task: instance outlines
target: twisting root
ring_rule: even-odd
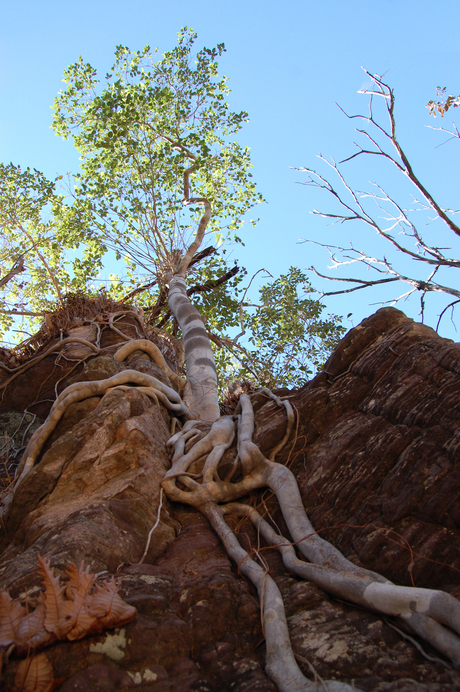
[[[155,523],[149,532],[145,548],[142,556],[138,564],[142,564],[147,554],[149,548],[152,535],[154,531],[157,527],[159,523],[163,499],[163,488],[161,488],[160,491],[159,507],[158,505],[157,515]]]
[[[132,310],[127,310],[123,311],[119,311],[111,314],[109,318],[109,328],[118,334],[127,341],[131,341],[131,337],[129,337],[116,327],[114,326],[114,322],[115,318],[119,317],[123,317],[127,315],[132,315],[137,321],[142,328],[143,326],[142,321],[138,313]],[[137,328],[135,326],[136,333],[139,335]]]
[[[211,502],[203,505],[200,510],[208,519],[211,525],[223,543],[228,554],[238,565],[241,572],[256,586],[261,602],[266,643],[266,671],[269,676],[277,685],[281,692],[317,692],[317,684],[308,680],[299,669],[292,651],[283,601],[281,594],[275,582],[263,568],[250,558],[226,523],[223,516],[225,509]],[[327,681],[330,692],[357,692],[356,688],[344,683],[333,681]]]
[[[414,632],[434,646],[460,668],[460,602],[449,594],[434,590],[397,586],[378,574],[355,565],[347,559],[332,545],[317,535],[305,512],[296,479],[289,469],[266,458],[252,441],[254,429],[254,414],[249,396],[244,394],[240,398],[241,413],[238,417],[238,431],[237,450],[244,478],[232,484],[230,477],[220,480],[217,467],[225,450],[231,446],[235,435],[235,422],[232,416],[222,417],[212,425],[209,432],[185,454],[185,444],[197,431],[195,422],[189,421],[181,432],[171,438],[168,444],[174,448],[172,467],[165,475],[162,485],[169,498],[195,506],[207,516],[232,556],[242,549],[231,543],[233,547],[229,549],[230,536],[228,527],[224,530],[222,512],[233,512],[250,518],[269,544],[278,547],[288,570],[303,578],[308,579],[333,595],[383,614],[399,617]],[[261,487],[269,487],[276,495],[285,520],[294,543],[309,562],[299,561],[289,540],[275,532],[256,510],[245,505],[235,504],[217,508],[220,503],[229,503]],[[189,467],[205,455],[206,459],[201,474],[201,482],[189,476]],[[258,590],[261,575],[253,578]]]
[[[158,396],[159,392],[151,387],[145,387],[139,386],[141,387],[136,387],[136,390],[142,392],[152,400],[156,406],[159,406],[159,400]],[[116,390],[127,391],[133,388],[127,385],[126,385],[119,385],[106,391]]]
[[[81,338],[75,337],[69,337],[58,342],[52,346],[43,353],[32,359],[23,365],[21,365],[9,379],[0,385],[0,390],[5,389],[20,375],[28,370],[49,355],[57,350],[58,350],[70,343],[80,343],[88,347],[96,353],[99,353],[100,348],[91,342]]]
[[[133,370],[125,370],[107,379],[103,380],[76,383],[66,388],[55,401],[48,417],[44,424],[39,428],[31,439],[18,469],[18,483],[34,464],[46,441],[53,430],[70,404],[95,396],[103,395],[108,389],[128,383],[152,388],[157,397],[161,399],[166,406],[180,415],[190,415],[179,396],[175,391],[152,376]]]
[[[175,373],[172,370],[167,364],[162,353],[154,343],[146,339],[140,339],[136,340],[131,340],[116,351],[114,359],[119,362],[123,362],[132,353],[137,350],[141,350],[148,354],[156,365],[160,367],[170,380],[178,387],[178,391],[182,392],[185,386],[186,381]]]
[[[105,380],[75,383],[66,388],[58,397],[54,403],[46,420],[35,432],[29,442],[16,473],[15,487],[4,496],[1,516],[5,515],[11,504],[15,489],[34,465],[47,440],[70,404],[95,396],[100,396],[104,394],[110,389],[122,386],[128,383],[132,386],[137,384],[151,398],[162,401],[165,406],[176,414],[188,418],[192,417],[190,413],[177,392],[152,376],[133,370],[125,370]]]
[[[225,512],[249,517],[268,543],[278,549],[286,567],[290,572],[310,581],[327,592],[340,598],[377,612],[399,617],[417,633],[452,660],[455,665],[460,665],[460,640],[454,632],[460,633],[460,602],[448,594],[441,591],[419,588],[397,586],[372,572],[353,566],[353,570],[335,569],[325,565],[312,564],[299,560],[291,543],[283,536],[276,533],[254,508],[244,504],[232,503],[225,506]],[[447,625],[451,629],[446,629],[443,625]]]
[[[283,400],[271,392],[271,390],[267,388],[262,388],[261,393],[265,394],[274,401],[279,406],[284,406],[286,410],[288,418],[288,421],[284,437],[271,451],[268,458],[270,461],[274,461],[276,456],[284,447],[287,443],[291,435],[295,420],[295,416],[293,408],[288,400]]]

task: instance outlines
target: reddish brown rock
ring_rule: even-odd
[[[264,642],[256,592],[239,574],[204,518],[192,508],[172,505],[163,498],[160,523],[143,564],[138,564],[160,503],[159,483],[169,463],[165,443],[169,436],[169,415],[139,392],[114,391],[71,407],[59,425],[38,464],[21,485],[4,528],[0,561],[0,585],[16,596],[39,583],[34,571],[37,552],[48,557],[58,569],[83,559],[94,571],[118,576],[124,599],[139,610],[137,619],[121,629],[73,643],[58,643],[46,650],[58,678],[66,678],[62,692],[81,690],[171,692],[277,692],[264,671]],[[289,465],[298,479],[307,512],[318,531],[354,561],[402,584],[444,589],[455,595],[460,595],[460,511],[458,505],[460,481],[460,345],[439,338],[433,331],[408,319],[400,312],[391,308],[381,310],[347,334],[318,377],[288,396],[298,415],[294,436],[277,460]],[[460,672],[426,657],[389,620],[330,598],[315,587],[287,574],[275,550],[266,550],[263,554],[284,598],[294,650],[305,676],[344,680],[367,692],[453,692],[460,689]],[[260,395],[255,396],[256,441],[266,453],[285,435],[285,411]],[[68,376],[99,380],[121,366],[110,358],[115,349],[109,345],[101,355],[89,357],[81,371]],[[54,388],[53,370],[45,359],[14,384],[35,394],[44,376]],[[258,538],[251,526],[233,523],[246,550],[258,545]],[[155,366],[135,353],[128,366],[154,373]],[[273,500],[266,494],[263,502],[282,530],[286,528]],[[11,688],[18,662],[13,658],[5,670],[5,689]],[[12,410],[28,405],[25,390],[11,396]],[[442,658],[426,644],[422,644],[428,656]]]

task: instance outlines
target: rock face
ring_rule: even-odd
[[[73,643],[57,643],[45,650],[64,691],[91,690],[103,692],[132,689],[156,692],[216,691],[277,692],[264,671],[264,638],[256,592],[239,573],[205,519],[194,508],[170,504],[160,493],[160,482],[169,462],[165,444],[170,435],[170,415],[141,392],[112,390],[103,397],[95,397],[71,406],[48,442],[38,464],[21,484],[3,528],[0,559],[0,586],[16,598],[39,584],[35,571],[37,554],[47,557],[59,572],[70,562],[89,564],[92,571],[118,577],[124,599],[139,610],[137,619],[123,628]],[[393,308],[380,310],[348,333],[326,364],[325,371],[301,389],[287,395],[297,414],[295,435],[276,460],[288,464],[297,477],[305,507],[317,531],[353,561],[402,585],[440,588],[460,597],[460,508],[460,346],[440,338],[429,328],[413,322]],[[364,691],[407,691],[452,692],[460,689],[460,672],[447,665],[430,646],[412,640],[390,620],[329,597],[318,589],[287,574],[275,549],[263,553],[285,602],[294,653],[306,677],[343,680]],[[3,426],[26,408],[44,419],[51,405],[50,394],[60,377],[59,392],[74,378],[103,379],[126,367],[159,374],[147,359],[135,354],[129,365],[114,362],[113,333],[97,355],[82,351],[76,357],[87,357],[84,369],[58,368],[52,353],[5,389],[0,415]],[[256,394],[256,443],[266,453],[284,436],[285,414],[274,403]],[[273,499],[266,493],[254,498],[286,535],[287,529]],[[247,521],[234,526],[245,549],[258,546],[258,537]],[[12,657],[4,673],[5,690],[12,689],[18,662]],[[157,515],[159,519],[144,560],[140,562]]]

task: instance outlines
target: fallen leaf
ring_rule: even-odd
[[[42,653],[26,659],[19,664],[15,679],[15,686],[22,692],[51,692],[53,685],[54,675],[52,666],[49,660],[45,654]]]
[[[118,588],[113,577],[110,581],[95,586],[95,575],[81,563],[79,570],[72,562],[66,570],[69,581],[63,585],[59,576],[55,576],[48,560],[38,556],[39,570],[46,591],[40,593],[35,609],[30,612],[17,600],[11,598],[7,592],[0,592],[0,647],[15,645],[20,654],[47,644],[57,639],[66,639],[73,641],[87,635],[123,625],[134,619],[137,613],[136,609],[124,602],[118,593]]]
[[[38,556],[39,568],[45,588],[45,620],[44,625],[47,631],[53,633],[60,639],[64,639],[67,633],[73,626],[73,621],[69,621],[64,618],[63,606],[65,601],[63,593],[67,587],[60,585],[60,579],[54,575],[52,568],[50,566],[49,561]]]
[[[0,591],[0,646],[4,647],[9,645],[15,641],[16,632],[22,619],[26,614],[25,609],[17,601],[12,599],[6,591]]]
[[[95,580],[95,576],[92,572],[91,574],[89,566],[85,570],[83,567],[83,563],[82,561],[78,570],[75,564],[71,563],[66,569],[66,573],[69,578],[69,583],[67,590],[77,593],[77,592],[86,595],[92,588]]]
[[[69,577],[69,583],[66,589],[66,596],[70,599],[64,604],[63,613],[64,617],[72,617],[72,627],[67,633],[67,639],[71,641],[81,638],[94,628],[96,617],[87,611],[88,597],[95,581],[95,575],[90,572],[89,567],[84,570],[82,562],[78,571],[74,562],[66,569],[66,573]]]
[[[51,635],[45,628],[45,608],[44,595],[42,592],[38,605],[34,610],[23,617],[16,631],[15,642],[19,649],[30,648],[36,648],[45,643],[51,639]]]
[[[96,593],[91,595],[88,608],[90,613],[98,618],[99,624],[102,628],[111,628],[120,626],[129,622],[134,619],[137,613],[136,609],[125,602],[118,594],[118,588],[113,577],[109,582],[105,581],[100,585],[96,585]]]

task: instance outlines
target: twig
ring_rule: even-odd
[[[157,527],[159,523],[163,499],[163,488],[161,487],[160,491],[160,495],[159,504],[157,512],[157,517],[155,523],[149,532],[144,552],[138,564],[142,564],[147,554],[150,545],[151,537],[154,531]]]
[[[432,662],[438,663],[446,668],[450,669],[454,668],[447,662],[435,656],[428,654],[417,640],[408,634],[403,631],[395,625],[386,617],[382,617],[383,621],[390,627],[400,634],[401,637],[413,644],[425,659]]]

